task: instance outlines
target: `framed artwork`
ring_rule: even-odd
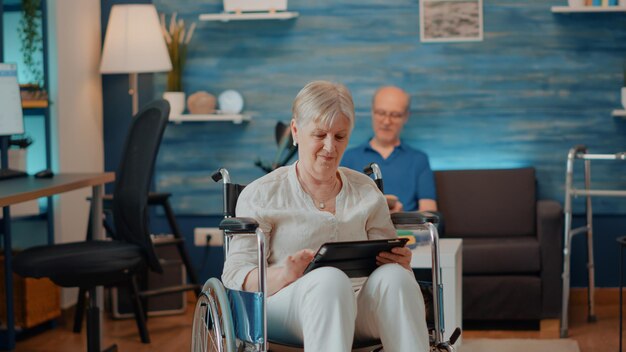
[[[423,42],[450,42],[483,41],[483,7],[482,0],[420,0],[420,40]]]

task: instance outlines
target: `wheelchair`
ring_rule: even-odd
[[[224,232],[224,245],[225,257],[229,250],[229,242],[233,236],[254,236],[257,240],[259,287],[257,293],[226,289],[217,277],[207,280],[197,301],[193,318],[191,352],[278,351],[302,351],[302,346],[285,345],[268,340],[266,308],[266,264],[265,260],[266,246],[265,235],[253,218],[235,218],[235,209],[238,196],[245,186],[231,183],[229,172],[222,167],[211,176],[215,182],[223,181],[224,191],[224,217],[219,226]],[[460,328],[456,328],[448,341],[444,340],[443,288],[441,274],[437,228],[438,216],[427,212],[407,212],[392,214],[391,218],[397,229],[419,229],[427,231],[432,253],[432,298],[433,324],[429,324],[430,352],[445,351],[455,352],[453,345],[461,334]],[[383,347],[379,340],[353,344],[352,351],[382,351]],[[374,180],[382,192],[382,176],[378,165],[372,163],[363,170],[369,175],[374,175]]]

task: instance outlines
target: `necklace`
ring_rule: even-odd
[[[302,186],[304,191],[310,196],[314,203],[317,207],[318,208],[322,210],[326,208],[326,204],[324,204],[336,196],[334,194],[339,183],[339,182],[335,176],[335,183],[334,183],[330,193],[332,195],[328,198],[323,200],[317,200],[309,190],[307,186],[301,180],[301,184]]]
[[[319,203],[318,206],[319,209],[325,209],[326,207],[325,202],[324,200],[317,201],[311,194],[311,197],[314,201]],[[337,181],[333,187],[333,192],[332,192],[333,194],[336,187]],[[330,198],[326,200],[327,201],[333,198]]]

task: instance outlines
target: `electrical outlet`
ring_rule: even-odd
[[[218,228],[213,227],[209,228],[194,228],[194,246],[214,246],[221,247],[223,244],[223,232]]]

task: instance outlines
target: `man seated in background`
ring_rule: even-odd
[[[391,212],[406,211],[437,211],[434,176],[429,164],[428,156],[423,152],[413,148],[400,140],[400,135],[404,126],[408,120],[410,107],[410,96],[403,90],[394,86],[385,86],[378,89],[374,95],[372,102],[372,124],[374,135],[370,140],[345,152],[341,164],[355,170],[362,171],[367,164],[374,162],[378,164],[382,172],[387,201]]]

